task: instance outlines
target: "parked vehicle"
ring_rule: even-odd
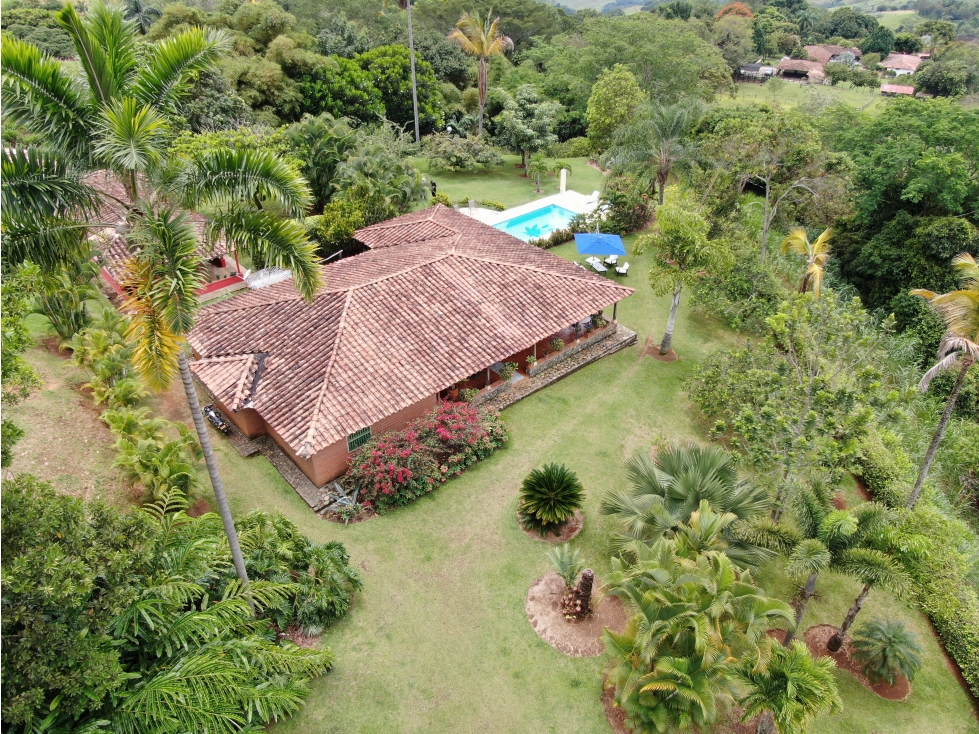
[[[214,408],[214,403],[203,407],[203,412],[208,421],[219,431],[226,436],[230,433],[230,424],[219,411]]]

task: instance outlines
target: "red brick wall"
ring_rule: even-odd
[[[247,438],[253,439],[266,433],[266,426],[264,421],[260,414],[253,409],[247,408],[236,412],[229,410],[220,400],[215,400],[215,404],[225,416],[234,423]]]
[[[312,459],[303,459],[269,426],[267,426],[267,432],[272,441],[287,454],[301,471],[313,482],[318,486],[322,486],[328,479],[318,480],[314,467],[314,463]]]

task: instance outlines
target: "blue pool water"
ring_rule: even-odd
[[[552,204],[520,216],[497,223],[493,226],[525,242],[530,240],[548,236],[553,231],[567,227],[575,213],[557,205]]]

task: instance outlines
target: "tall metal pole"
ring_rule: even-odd
[[[408,34],[410,58],[411,79],[414,121],[414,131],[416,144],[420,142],[418,103],[416,80],[416,74],[415,53],[413,41],[413,30],[411,0],[405,0],[406,4],[408,24]]]

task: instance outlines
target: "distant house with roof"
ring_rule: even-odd
[[[439,205],[356,231],[355,236],[368,251],[321,267],[324,284],[310,304],[302,299],[289,279],[204,307],[188,339],[194,351],[193,372],[246,437],[266,435],[283,450],[315,485],[321,486],[345,472],[352,451],[374,435],[402,427],[463,387],[479,390],[486,396],[506,385],[498,376],[505,362],[518,363],[517,381],[543,371],[576,348],[571,345],[584,321],[596,325],[587,340],[616,333],[615,306],[634,291],[447,207]],[[569,349],[546,355],[556,337],[568,342]],[[604,325],[592,316],[612,307],[612,320]],[[538,358],[532,368],[526,360],[531,354]]]
[[[750,81],[763,82],[775,75],[777,71],[776,67],[759,63],[754,63],[741,66],[738,73],[739,80],[744,81]]]
[[[881,95],[886,96],[894,96],[903,95],[914,96],[915,92],[915,88],[911,86],[891,84],[883,84],[880,89]]]
[[[811,60],[817,61],[824,66],[828,63],[838,62],[842,54],[849,53],[853,55],[855,59],[859,60],[862,56],[862,52],[859,48],[851,47],[845,47],[838,45],[807,45],[804,48]]]
[[[821,82],[825,77],[822,63],[812,60],[807,60],[783,58],[780,62],[777,68],[779,72],[783,77],[800,79],[807,78],[812,81],[817,81]]]
[[[916,72],[922,60],[921,55],[915,54],[890,53],[880,64],[884,70],[893,72],[895,76],[907,75]]]
[[[92,249],[98,253],[96,259],[101,268],[102,279],[118,296],[124,297],[122,268],[125,261],[132,256],[130,245],[124,236],[129,198],[123,186],[111,172],[102,170],[85,176],[84,182],[96,190],[99,197],[99,210],[100,226],[92,227],[89,239]],[[188,218],[197,233],[200,244],[198,254],[203,262],[205,286],[198,291],[199,298],[205,301],[224,294],[246,288],[245,275],[238,263],[236,254],[223,239],[211,243],[206,236],[204,215],[194,212],[188,212]]]

